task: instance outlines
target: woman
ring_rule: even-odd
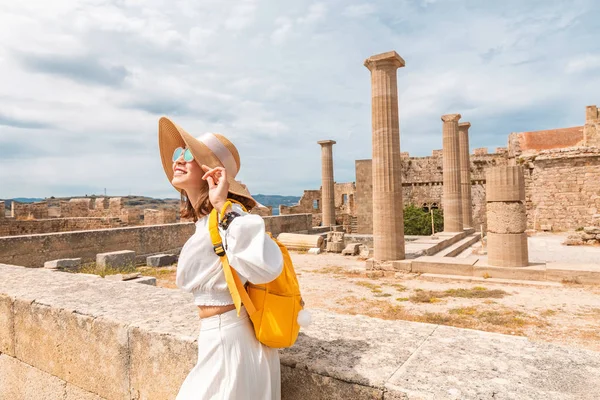
[[[278,350],[263,345],[256,339],[252,324],[244,308],[238,316],[227,286],[221,263],[213,248],[208,229],[208,215],[214,207],[220,212],[228,197],[237,200],[249,210],[257,205],[244,185],[234,179],[240,167],[239,155],[234,145],[220,134],[208,134],[195,138],[164,116],[159,121],[159,145],[163,166],[170,182],[185,198],[181,216],[194,219],[196,232],[187,240],[180,253],[177,269],[176,283],[179,288],[193,294],[200,316],[200,333],[198,339],[198,361],[186,378],[179,391],[177,400],[230,399],[267,400],[280,399],[280,367]],[[282,271],[283,259],[279,247],[265,232],[264,222],[260,216],[247,213],[240,205],[234,204],[227,209],[218,226],[230,264],[238,273],[242,282],[264,283],[274,280]]]

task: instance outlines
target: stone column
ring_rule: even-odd
[[[399,119],[398,113],[397,69],[406,65],[404,61],[395,51],[391,51],[369,57],[364,64],[371,72],[372,98],[372,146],[373,222],[374,258],[378,261],[400,260],[405,258],[403,209],[401,171]]]
[[[316,142],[321,145],[322,177],[321,201],[322,219],[322,226],[331,226],[336,224],[335,213],[334,181],[332,147],[336,142],[332,140],[325,140]]]
[[[458,122],[461,117],[461,114],[448,114],[441,117],[443,124],[443,196],[444,232],[463,232],[463,223],[461,193],[461,182],[459,148],[459,135]]]
[[[489,168],[486,173],[487,231],[488,262],[491,266],[510,267],[523,267],[528,265],[528,251],[527,236],[525,232],[527,221],[525,203],[525,191],[523,170],[521,166],[500,166]]]
[[[595,146],[600,147],[600,113],[597,106],[593,105],[586,107],[586,118],[583,132],[584,134],[584,142],[585,146]]]
[[[458,139],[459,143],[461,184],[462,214],[463,228],[473,227],[472,210],[471,180],[470,171],[470,161],[469,142],[468,131],[471,125],[469,122],[458,123],[459,130]]]

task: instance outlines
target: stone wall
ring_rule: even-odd
[[[60,201],[61,217],[86,217],[90,216],[90,211],[92,207],[92,198],[77,198],[75,199],[71,199],[68,201]]]
[[[265,229],[269,232],[276,236],[283,232],[300,233],[311,233],[312,227],[312,219],[313,215],[308,213],[303,214],[297,214],[278,216],[271,216],[263,217],[265,224]]]
[[[148,209],[144,209],[144,225],[154,225],[165,224],[176,223],[177,214],[175,210],[162,210]]]
[[[0,201],[0,220],[3,219],[5,219],[5,214],[6,210],[5,209],[5,205],[4,201]]]
[[[600,213],[600,148],[585,147],[543,151],[531,156],[518,158],[517,162],[525,167],[526,202],[528,229],[541,229],[541,225],[551,225],[553,230],[559,231],[573,229],[588,226],[594,214]]]
[[[300,199],[297,205],[290,206],[280,205],[279,208],[279,215],[285,215],[307,213],[321,213],[321,209],[320,205],[321,199],[321,194],[320,190],[304,190],[303,194]]]
[[[58,232],[64,232],[88,230],[106,229],[120,227],[123,225],[118,218],[109,217],[97,218],[90,217],[88,218],[59,218],[32,220],[16,220],[12,218],[7,218],[0,221],[0,236],[8,236],[23,235],[40,234]]]
[[[31,203],[22,203],[13,201],[11,207],[11,216],[16,219],[41,219],[48,218],[48,204],[46,201]]]
[[[183,291],[125,282],[110,281],[99,277],[40,269],[30,269],[0,264],[0,359],[0,398],[10,400],[64,399],[73,400],[135,399],[155,400],[174,399],[184,379],[197,361],[198,339],[200,326],[192,295]],[[281,363],[281,400],[413,399],[444,399],[454,392],[453,398],[546,398],[551,381],[552,399],[598,399],[600,394],[597,372],[600,368],[598,352],[530,341],[526,338],[424,323],[385,320],[358,315],[344,315],[312,309],[313,322],[302,329],[294,346],[279,351]],[[494,368],[500,364],[511,368]],[[458,391],[456,381],[462,382]]]
[[[412,204],[418,207],[429,208],[442,208],[443,183],[442,164],[442,155],[440,150],[434,150],[429,157],[401,157],[402,169],[403,201],[404,205]],[[485,172],[488,167],[507,164],[506,150],[499,147],[500,152],[489,154],[481,149],[470,156],[471,170],[473,224],[478,229],[482,223],[485,226]],[[356,160],[356,201],[357,233],[362,234],[372,234],[372,203],[371,160]]]
[[[192,222],[162,225],[155,225],[107,229],[14,236],[3,235],[0,239],[0,263],[20,265],[31,267],[41,267],[45,261],[61,258],[82,257],[84,262],[94,261],[97,253],[122,250],[134,250],[139,260],[145,260],[146,255],[170,251],[177,252],[196,229]],[[295,215],[263,217],[266,229],[275,236],[282,232],[312,233],[312,214],[295,214]],[[80,218],[37,221],[19,221],[12,229],[21,229],[26,230],[41,229],[82,228],[92,220],[95,225],[103,220],[109,223],[118,223],[118,219],[112,218],[104,219]],[[0,224],[0,234],[5,222],[13,223],[9,218]]]
[[[195,227],[193,223],[181,223],[168,225],[132,227],[86,231],[55,233],[21,236],[10,236],[0,237],[0,263],[4,263],[32,267],[42,267],[45,261],[63,258],[70,258],[81,257],[83,262],[95,261],[97,253],[124,250],[134,250],[139,260],[145,261],[145,256],[163,252],[178,252],[188,238],[193,234]]]

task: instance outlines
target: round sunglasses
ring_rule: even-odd
[[[184,161],[189,162],[193,161],[194,157],[189,148],[185,149],[181,147],[179,147],[174,150],[173,157],[173,162],[177,161],[181,156],[183,153],[183,157]]]

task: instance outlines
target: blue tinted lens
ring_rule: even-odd
[[[175,149],[173,155],[173,161],[175,161],[180,158],[181,155],[183,151],[183,148],[179,147]]]
[[[186,162],[190,162],[194,160],[194,158],[190,150],[191,149],[186,149],[184,153],[184,159]]]

